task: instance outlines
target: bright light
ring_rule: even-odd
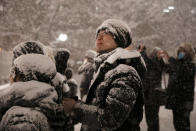
[[[176,8],[173,6],[169,6],[168,9],[170,10],[174,10]]]
[[[2,48],[0,48],[0,53],[2,50]]]
[[[99,9],[96,5],[96,10],[98,10]]]
[[[57,40],[62,41],[66,41],[68,38],[67,34],[60,34],[58,38],[57,39]]]
[[[196,14],[196,9],[192,9],[191,12],[192,14]]]
[[[171,11],[168,9],[164,9],[163,12],[165,13],[169,13]]]

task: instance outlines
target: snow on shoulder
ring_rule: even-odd
[[[121,48],[117,48],[113,51],[116,51],[112,54],[114,55],[112,55],[105,61],[111,64],[113,64],[116,60],[123,59],[127,59],[141,57],[140,53],[139,52],[135,50],[131,50],[131,51]]]
[[[19,72],[20,73],[25,77],[25,80],[33,80],[46,81],[44,82],[51,80],[56,74],[56,68],[55,64],[49,57],[45,55],[35,54],[26,54],[28,55],[23,55],[17,58],[14,62],[14,66]]]

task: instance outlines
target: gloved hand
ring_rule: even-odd
[[[73,110],[74,106],[74,105],[78,102],[71,98],[63,98],[63,105],[65,113],[69,113]]]

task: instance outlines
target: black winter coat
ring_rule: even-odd
[[[144,94],[145,99],[144,100],[146,104],[156,104],[158,99],[157,100],[156,90],[157,88],[161,88],[162,73],[163,73],[165,66],[165,65],[162,59],[160,60],[159,61],[156,57],[152,58],[150,58],[145,54],[147,53],[141,53],[143,58],[144,58],[145,64],[146,62],[147,71],[142,79]]]
[[[193,110],[194,98],[194,90],[195,84],[194,86],[195,70],[195,64],[190,61],[181,60],[177,60],[173,58],[170,58],[169,61],[170,64],[168,65],[167,70],[169,74],[169,78],[167,91],[168,95],[169,96],[167,101],[166,108],[176,110],[180,110],[191,111]]]

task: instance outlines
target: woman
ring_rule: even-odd
[[[185,43],[180,45],[177,50],[177,58],[170,57],[169,60],[169,64],[167,67],[167,71],[169,74],[169,79],[167,91],[168,93],[168,98],[166,106],[167,109],[171,109],[173,113],[173,121],[176,131],[190,131],[190,114],[193,109],[194,99],[194,90],[195,84],[194,86],[195,70],[195,65],[193,61],[195,53],[193,48],[191,44],[189,44]]]

